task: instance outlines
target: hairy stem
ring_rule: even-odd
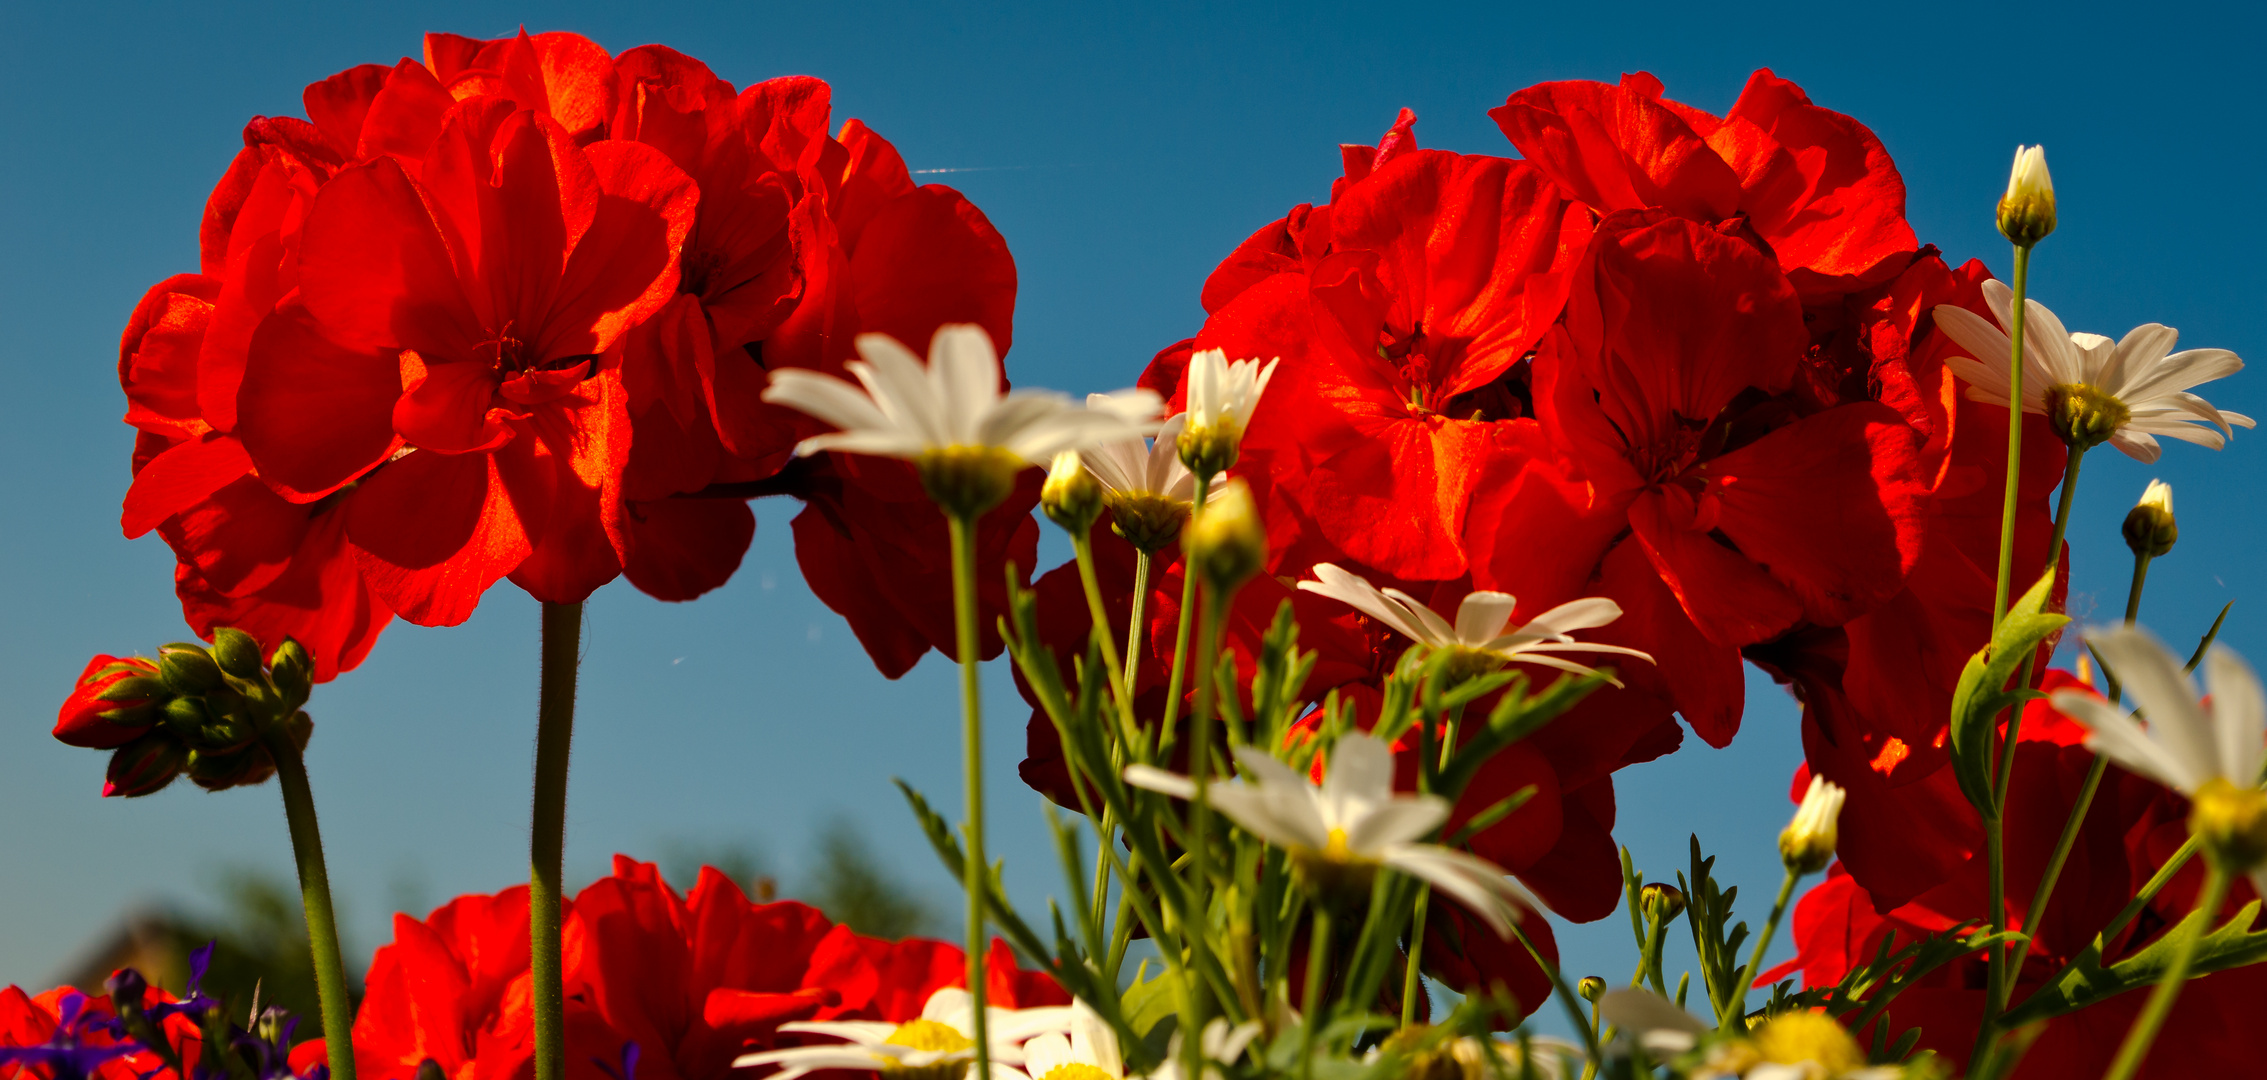
[[[270,724],[262,734],[264,744],[274,762],[284,804],[300,886],[318,992],[329,1067],[335,1080],[355,1080],[355,1060],[351,1037],[353,1009],[347,986],[321,837],[311,788],[300,749],[282,723]]]
[[[564,1006],[562,952],[562,875],[567,785],[581,639],[582,603],[544,603],[541,613],[540,691],[531,841],[531,866],[529,904],[531,992],[534,1024],[536,1080],[564,1080]]]

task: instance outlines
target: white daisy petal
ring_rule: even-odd
[[[2148,718],[2150,738],[2179,762],[2190,779],[2186,791],[2217,773],[2218,753],[2209,718],[2203,711],[2179,662],[2145,630],[2120,626],[2089,631],[2085,638],[2140,706],[2139,711]]]
[[[1508,622],[1516,606],[1515,598],[1506,593],[1482,590],[1468,594],[1459,605],[1454,633],[1455,640],[1467,645],[1480,646],[1496,638]]]
[[[2151,738],[2138,724],[2121,710],[2090,694],[2074,690],[2059,690],[2050,695],[2053,707],[2089,729],[2088,747],[2131,772],[2183,791],[2193,790],[2198,778],[2179,760]]]
[[[2258,781],[2263,758],[2267,758],[2267,698],[2263,698],[2261,682],[2255,672],[2231,650],[2216,644],[2208,651],[2204,664],[2205,680],[2211,694],[2210,708],[2219,743],[2220,774],[2240,786],[2254,786]]]
[[[1347,845],[1356,851],[1369,851],[1420,840],[1440,826],[1450,816],[1450,808],[1446,800],[1430,796],[1421,796],[1415,799],[1397,799],[1379,806],[1360,818],[1347,833]]]
[[[1143,764],[1135,764],[1125,767],[1124,780],[1133,786],[1183,799],[1193,798],[1195,793],[1195,783],[1187,777]]]
[[[1390,747],[1380,739],[1364,734],[1350,734],[1339,739],[1331,749],[1327,772],[1322,785],[1323,798],[1334,800],[1356,799],[1374,803],[1381,803],[1392,796],[1393,756]]]

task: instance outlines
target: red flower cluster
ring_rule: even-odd
[[[158,1056],[110,1030],[117,1014],[107,994],[88,995],[66,985],[32,997],[13,984],[0,989],[0,1080],[80,1074],[91,1080],[142,1080],[171,1073]],[[160,1022],[162,1032],[172,1042],[185,1067],[194,1070],[202,1049],[202,1036],[191,1017],[173,1013]],[[150,988],[145,1001],[150,1004],[172,1003],[176,999],[162,990]]]
[[[1531,86],[1490,113],[1524,160],[1419,149],[1408,110],[1376,147],[1348,146],[1328,204],[1298,207],[1245,240],[1204,283],[1204,329],[1160,353],[1141,381],[1179,405],[1192,350],[1282,361],[1244,438],[1239,466],[1269,527],[1273,575],[1244,590],[1227,645],[1247,665],[1276,606],[1289,596],[1320,662],[1308,688],[1365,698],[1406,643],[1338,605],[1284,588],[1327,561],[1450,609],[1476,588],[1515,594],[1514,624],[1571,599],[1609,596],[1625,615],[1587,638],[1648,651],[1658,662],[1617,665],[1628,689],[1606,691],[1491,764],[1458,811],[1466,815],[1530,784],[1538,796],[1473,843],[1570,919],[1599,919],[1620,899],[1612,772],[1676,749],[1678,714],[1712,746],[1732,739],[1744,705],[1743,655],[1802,683],[1807,700],[1857,701],[1814,758],[1873,739],[1869,768],[1894,740],[1907,784],[1943,766],[1942,721],[1961,662],[1984,640],[1994,566],[2004,413],[1963,402],[1927,313],[1939,302],[1981,307],[1979,263],[1954,271],[1904,223],[1902,181],[1880,142],[1859,122],[1815,105],[1794,84],[1760,70],[1722,118],[1668,99],[1652,76]],[[2027,451],[2023,558],[2044,560],[2045,496],[2060,468],[2059,446]],[[1075,579],[1040,582],[1052,641],[1075,649],[1087,630]],[[1169,664],[1179,592],[1178,568],[1155,575],[1151,651]],[[1026,778],[1064,794],[1051,728],[1034,722]],[[1130,589],[1130,555],[1101,536],[1103,572]]]
[[[2005,825],[2006,882],[2009,928],[2032,934],[2034,947],[2018,975],[2012,1001],[2018,1005],[2096,938],[2187,838],[2188,801],[2158,784],[2113,766],[2107,772],[2038,926],[2021,923],[2093,760],[2080,726],[2039,700],[2026,707]],[[1952,876],[1910,897],[1869,889],[1843,864],[1803,897],[1793,917],[1798,958],[1762,981],[1784,977],[1799,967],[1808,986],[1834,986],[1852,966],[1873,960],[1885,940],[1897,947],[1989,915],[1987,865],[1979,858],[1962,863]],[[2250,1017],[2267,988],[2267,970],[2251,965],[2199,978],[2187,987],[2139,1075],[2156,1080],[2225,1071],[2225,1062],[2257,1060],[2261,1047]],[[1979,952],[1938,970],[1898,996],[1883,1015],[1892,1042],[1908,1028],[1921,1028],[1920,1046],[1957,1061],[1969,1054],[1983,1010],[1985,957]],[[2088,1075],[2113,1056],[2147,995],[2133,992],[2051,1021],[2014,1075],[2020,1079]],[[2203,863],[2194,859],[2128,924],[2104,942],[2101,963],[2112,964],[2159,939],[2194,908],[2202,885]],[[2043,685],[2049,690],[2083,685],[2063,671],[2049,671]],[[2239,880],[2224,919],[2252,899],[2250,887]],[[1856,855],[1845,824],[1843,850]]]
[[[799,902],[752,903],[729,878],[707,867],[689,896],[681,896],[649,865],[617,855],[613,874],[588,886],[569,903],[564,933],[568,1076],[604,1080],[629,1043],[636,1043],[638,1080],[722,1080],[740,1054],[783,1045],[779,1025],[801,1020],[911,1021],[936,990],[965,984],[965,955],[953,945],[918,939],[890,942],[858,935]],[[428,1060],[452,1080],[510,1080],[531,1068],[533,1045],[526,889],[519,885],[497,894],[460,896],[421,921],[397,914],[394,941],[375,953],[353,1032],[358,1072],[372,1080],[410,1080]],[[1011,1008],[1066,1004],[1070,999],[1045,975],[1019,970],[1005,944],[995,940],[989,963],[992,1004]],[[303,1044],[293,1055],[321,1053]]]
[[[776,78],[739,91],[691,57],[654,45],[613,56],[579,35],[522,35],[491,41],[429,34],[423,60],[355,67],[306,88],[306,118],[256,117],[204,212],[201,271],[163,280],[137,306],[121,342],[120,376],[138,438],[122,524],[129,537],[157,529],[178,554],[177,588],[193,627],[240,626],[271,649],[287,634],[308,645],[323,679],[357,665],[393,614],[428,626],[462,623],[491,584],[506,576],[543,601],[577,602],[619,574],[660,599],[687,600],[728,580],[753,536],[747,495],[790,492],[814,499],[805,541],[860,536],[943,547],[942,517],[904,497],[911,478],[827,461],[782,473],[811,421],[758,400],[769,371],[785,365],[838,371],[857,332],[877,331],[920,344],[948,321],[982,324],[1003,351],[1010,342],[1016,271],[1003,241],[980,212],[949,187],[915,185],[893,146],[854,120],[830,135],[828,86],[810,77]],[[892,677],[950,632],[894,625],[945,585],[920,581],[882,541],[803,552],[814,590],[845,613]],[[1001,516],[988,552],[1029,562],[1036,526]]]

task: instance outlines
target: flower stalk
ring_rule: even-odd
[[[534,1018],[536,1080],[564,1080],[564,1000],[562,948],[563,860],[567,786],[582,628],[582,603],[542,603],[542,631],[529,902],[531,992]]]
[[[352,1041],[353,1005],[349,995],[317,815],[303,754],[283,723],[264,724],[261,739],[274,762],[290,833],[310,943],[329,1069],[334,1080],[355,1080],[355,1060]]]
[[[957,653],[962,677],[965,808],[964,838],[968,855],[963,871],[967,897],[967,979],[973,1007],[972,1032],[975,1059],[971,1076],[991,1076],[987,1015],[988,990],[984,964],[989,863],[985,847],[980,684],[980,647],[976,577],[975,513],[949,513]]]

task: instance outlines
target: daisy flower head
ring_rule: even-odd
[[[2230,649],[2213,646],[2202,661],[2209,699],[2195,693],[2179,661],[2143,629],[2120,626],[2088,630],[2084,639],[2134,697],[2148,723],[2089,693],[2066,689],[2051,694],[2054,707],[2089,728],[2088,747],[2122,767],[2182,793],[2192,800],[2190,831],[2203,838],[2207,850],[2229,872],[2249,873],[2264,894],[2267,888],[2267,793],[2260,790],[2262,765],[2267,763],[2267,701],[2255,671]]]
[[[2032,247],[2056,228],[2056,199],[2042,144],[2027,147],[2019,146],[2014,159],[2007,189],[1996,209],[1997,225],[2004,236],[2017,245]]]
[[[1261,363],[1257,358],[1229,362],[1223,350],[1213,349],[1193,353],[1186,372],[1188,424],[1175,440],[1181,458],[1192,471],[1211,476],[1234,466],[1241,438],[1280,358]]]
[[[973,517],[1003,501],[1023,467],[1047,465],[1057,452],[1146,435],[1161,401],[1153,392],[1139,389],[1103,396],[1083,407],[1055,392],[1027,390],[1001,391],[1001,367],[990,337],[980,326],[947,324],[936,332],[926,364],[902,344],[883,334],[861,334],[855,342],[861,358],[845,365],[859,385],[819,372],[790,368],[773,371],[763,400],[802,411],[840,430],[802,440],[796,453],[808,455],[825,449],[912,460],[929,495],[950,514]]]
[[[1306,880],[1327,893],[1366,891],[1376,869],[1381,866],[1425,881],[1480,916],[1501,937],[1507,937],[1523,912],[1539,906],[1535,898],[1491,862],[1441,845],[1415,842],[1437,829],[1450,816],[1450,804],[1438,795],[1398,795],[1392,789],[1392,751],[1384,741],[1359,732],[1342,737],[1331,749],[1326,777],[1319,786],[1284,763],[1250,746],[1236,747],[1235,758],[1251,779],[1209,785],[1207,795],[1214,808],[1263,841],[1285,850]],[[1190,778],[1135,764],[1124,773],[1129,784],[1186,799],[1196,791]]]
[[[1190,514],[1195,496],[1196,477],[1182,461],[1177,444],[1188,423],[1187,413],[1180,413],[1166,419],[1153,440],[1134,438],[1100,444],[1082,455],[1085,466],[1105,490],[1105,503],[1111,511],[1114,530],[1140,551],[1153,554],[1175,540]],[[1101,395],[1090,395],[1088,407],[1095,407]],[[1226,477],[1216,474],[1210,482],[1218,486]]]
[[[962,1080],[974,1059],[972,997],[962,988],[943,988],[931,995],[919,1018],[902,1023],[858,1021],[804,1021],[780,1025],[780,1032],[824,1035],[843,1039],[842,1043],[784,1048],[742,1055],[733,1062],[735,1068],[775,1065],[781,1069],[767,1080],[794,1080],[812,1072],[831,1069],[881,1071],[891,1080]],[[1023,1074],[1013,1067],[1024,1061],[1023,1044],[1040,1035],[1066,1029],[1073,1020],[1073,1007],[1054,1006],[1019,1010],[988,1008],[986,1012],[992,1080],[1022,1080]]]
[[[1048,1032],[1034,1037],[1023,1045],[1023,1075],[1032,1080],[1125,1080],[1123,1057],[1114,1030],[1090,1007],[1081,1001],[1072,1004],[1065,1030]]]
[[[1856,1039],[1836,1021],[1822,1013],[1798,1009],[1771,1016],[1744,1036],[1711,1042],[1713,1027],[1650,990],[1630,988],[1609,991],[1597,1002],[1601,1015],[1648,1053],[1661,1058],[1692,1055],[1698,1059],[1680,1073],[1701,1080],[1897,1080],[1904,1071],[1895,1065],[1871,1066]]]
[[[1378,620],[1427,649],[1452,651],[1449,676],[1460,681],[1514,662],[1536,664],[1584,675],[1602,674],[1557,654],[1576,652],[1621,654],[1652,662],[1650,654],[1625,647],[1574,640],[1571,631],[1609,625],[1623,614],[1618,604],[1607,598],[1585,598],[1557,606],[1515,629],[1507,629],[1517,603],[1509,593],[1475,590],[1461,601],[1454,625],[1411,595],[1395,588],[1378,589],[1365,579],[1327,562],[1315,565],[1316,581],[1300,581],[1297,588],[1339,600]],[[1622,683],[1606,674],[1607,681],[1618,688]]]
[[[2217,450],[2224,446],[2234,426],[2255,427],[2251,417],[2215,408],[2189,388],[2239,372],[2244,365],[2234,353],[2223,349],[2174,350],[2179,332],[2153,322],[2134,328],[2121,341],[2090,333],[2070,333],[2049,308],[2027,298],[2022,411],[2046,416],[2052,429],[2071,447],[2083,450],[2106,441],[2142,463],[2154,463],[2161,451],[2157,436],[2180,439]],[[1934,308],[1938,326],[1966,352],[1946,361],[1969,387],[1970,399],[2007,406],[2012,392],[2006,365],[2012,341],[2002,328],[2012,324],[2012,291],[1999,281],[1985,281],[1981,288],[1998,324],[1954,304]]]

